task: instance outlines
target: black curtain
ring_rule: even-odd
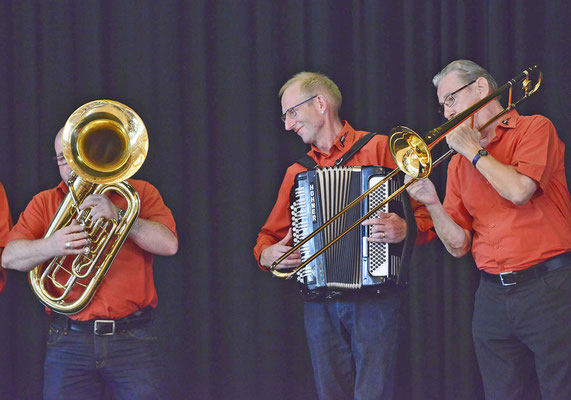
[[[101,98],[118,100],[132,107],[145,120],[151,140],[147,161],[135,177],[152,182],[159,189],[177,221],[181,249],[175,257],[155,259],[155,274],[159,297],[157,322],[161,329],[160,340],[173,399],[316,399],[302,319],[302,305],[292,282],[273,279],[258,269],[251,253],[257,233],[271,209],[286,167],[307,150],[298,138],[282,129],[278,89],[289,77],[300,70],[321,71],[338,83],[344,97],[341,113],[356,129],[386,132],[396,125],[406,125],[422,133],[441,124],[431,79],[448,61],[468,57],[488,68],[501,85],[530,65],[538,63],[545,75],[541,90],[519,109],[524,114],[540,113],[552,119],[566,145],[571,145],[569,88],[570,18],[569,1],[379,0],[267,0],[55,1],[12,0],[0,2],[0,179],[6,188],[14,221],[35,193],[57,185],[60,178],[52,158],[54,136],[77,106]],[[438,240],[416,249],[407,298],[407,325],[399,358],[399,392],[402,399],[483,399],[482,386],[471,340],[471,315],[478,274],[470,256],[457,260],[448,255]],[[37,400],[41,395],[47,317],[27,284],[26,274],[9,272],[7,287],[0,296],[0,398]],[[431,177],[442,195],[445,189],[446,167],[437,167]]]

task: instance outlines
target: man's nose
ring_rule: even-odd
[[[456,115],[456,110],[455,112],[454,107],[450,107],[444,106],[444,114],[445,118],[449,120],[450,119],[455,115]]]
[[[292,130],[295,125],[296,121],[287,114],[286,115],[284,123],[285,129],[289,131],[290,130]]]

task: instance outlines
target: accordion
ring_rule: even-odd
[[[297,278],[301,285],[302,296],[310,298],[312,294],[317,295],[347,290],[357,290],[367,287],[373,287],[390,282],[400,283],[406,281],[405,272],[414,246],[417,228],[408,196],[404,191],[382,207],[381,212],[393,212],[404,218],[407,224],[407,236],[402,242],[393,244],[368,242],[371,227],[359,224],[297,273]],[[295,245],[328,221],[352,201],[384,178],[388,171],[384,168],[376,166],[360,167],[348,167],[344,166],[310,170],[297,174],[290,198],[293,239]],[[403,185],[401,174],[397,174],[363,199],[360,203],[348,210],[300,248],[302,262],[306,260],[343,233],[358,220]]]

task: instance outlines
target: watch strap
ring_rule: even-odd
[[[477,152],[472,161],[473,166],[476,167],[477,162],[478,162],[481,157],[489,154],[485,149],[482,149]]]

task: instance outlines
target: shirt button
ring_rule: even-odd
[[[495,249],[499,249],[499,245],[495,245],[495,247],[494,245]]]
[[[491,226],[489,227],[494,228],[495,226],[495,224],[493,223],[489,225]]]

